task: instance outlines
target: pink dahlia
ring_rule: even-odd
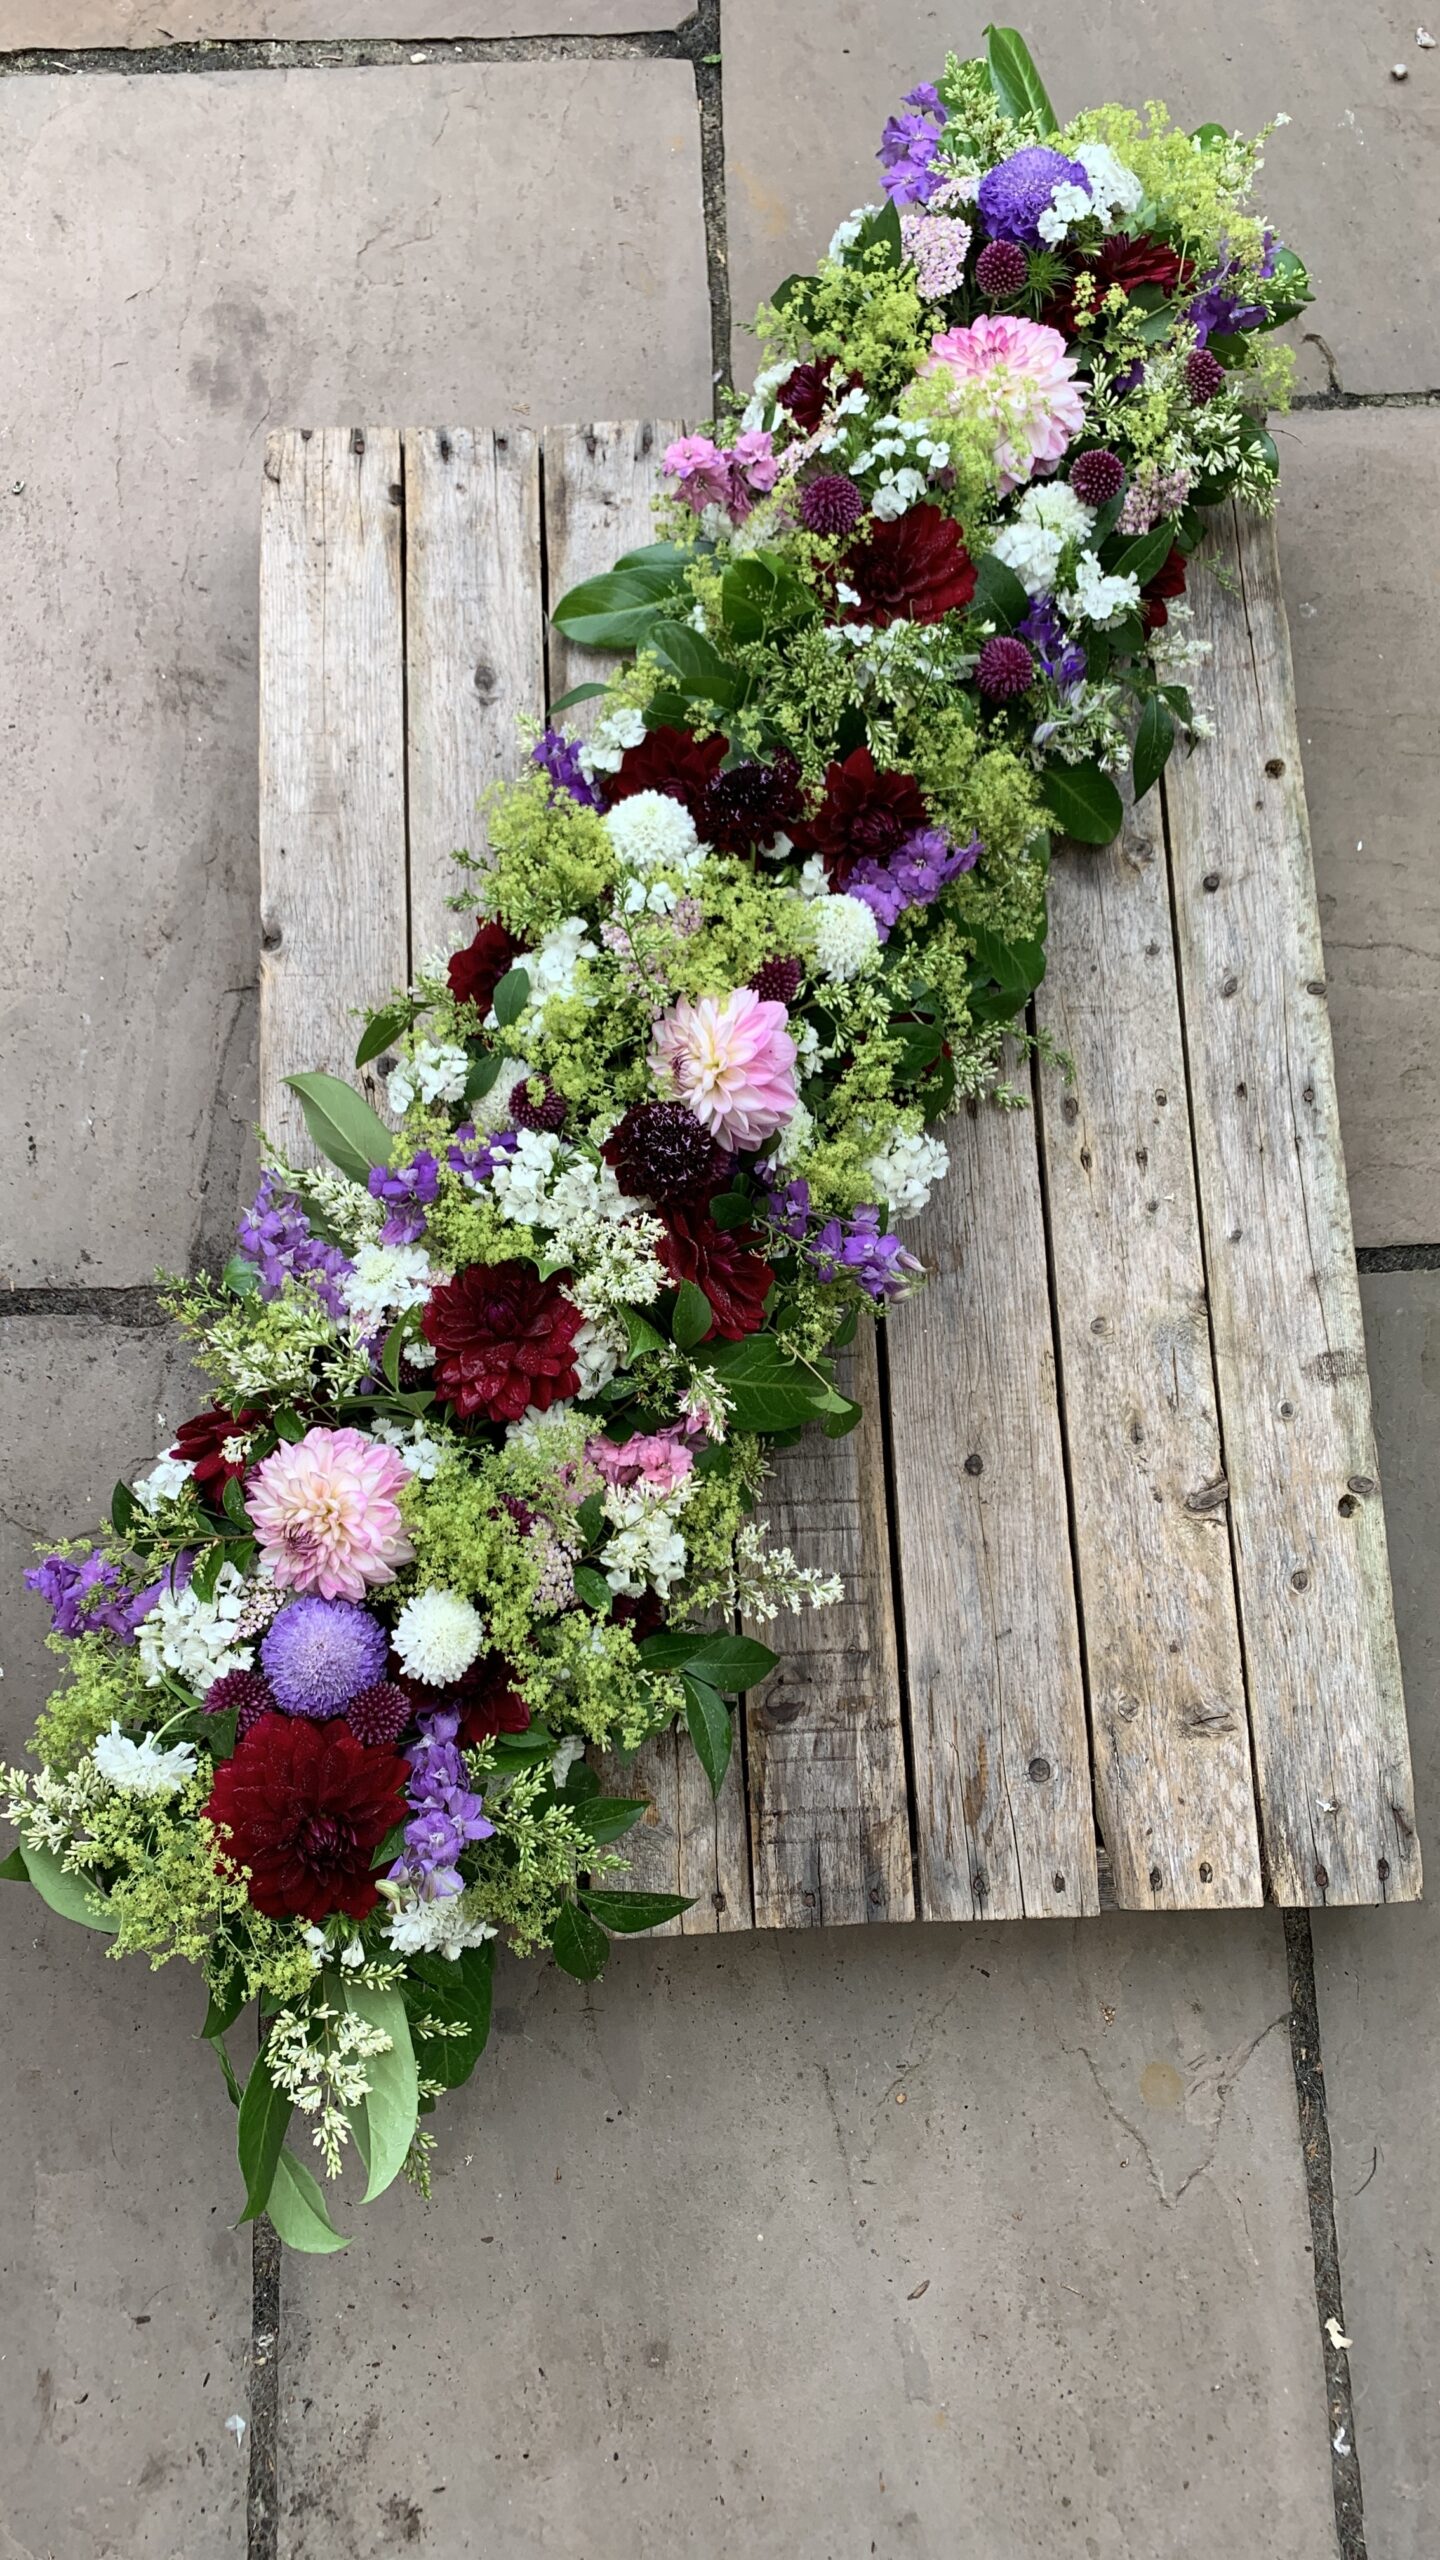
[[[316,1427],[296,1444],[283,1444],[251,1475],[245,1503],[274,1583],[331,1599],[362,1600],[367,1586],[393,1581],[396,1566],[414,1560],[395,1498],[408,1476],[394,1450],[354,1429]]]
[[[1037,465],[1055,466],[1085,422],[1082,399],[1073,379],[1077,363],[1059,330],[1000,312],[934,336],[928,373],[947,371],[954,377],[956,405],[965,404],[972,386],[983,389],[980,406],[988,404],[998,431],[999,494],[1006,495],[1030,479]]]
[[[727,1149],[754,1150],[786,1125],[797,1107],[796,1046],[789,1033],[787,1007],[743,987],[722,998],[680,999],[656,1025],[649,1063],[655,1075]]]

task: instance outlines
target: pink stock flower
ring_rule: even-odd
[[[935,336],[926,373],[948,372],[953,378],[955,405],[988,409],[1000,433],[996,449],[1000,495],[1006,495],[1031,478],[1038,464],[1054,467],[1084,423],[1083,401],[1073,380],[1077,364],[1060,332],[1027,319],[994,313]]]
[[[742,474],[750,489],[757,494],[766,494],[774,487],[779,471],[779,461],[773,452],[771,433],[767,430],[749,430],[738,438],[731,452],[730,459],[734,470]]]
[[[729,458],[707,436],[689,436],[667,446],[663,459],[664,470],[679,482],[679,493],[698,514],[710,503],[728,505],[731,489]]]
[[[394,1496],[409,1479],[395,1451],[355,1429],[316,1427],[297,1444],[283,1444],[251,1475],[245,1504],[260,1543],[261,1559],[276,1585],[333,1599],[361,1600],[368,1585],[392,1582],[396,1566],[414,1559]]]
[[[635,1434],[620,1444],[599,1436],[587,1443],[586,1455],[608,1484],[627,1487],[642,1481],[649,1490],[669,1494],[688,1478],[694,1467],[693,1451],[684,1443],[682,1427],[671,1426],[651,1434]]]
[[[762,999],[748,987],[720,997],[681,998],[656,1024],[649,1062],[660,1086],[679,1099],[725,1148],[752,1151],[788,1124],[797,1106],[796,1046],[788,1031],[788,1011],[782,1003]]]

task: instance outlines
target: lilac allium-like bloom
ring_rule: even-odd
[[[388,1213],[380,1234],[380,1243],[387,1245],[412,1244],[425,1233],[425,1209],[434,1203],[439,1189],[439,1165],[433,1154],[422,1148],[408,1166],[392,1169],[373,1167],[367,1180],[371,1195],[387,1204]]]
[[[559,730],[549,726],[532,750],[531,760],[546,772],[556,790],[569,796],[580,805],[598,810],[604,806],[602,795],[586,777],[582,766],[580,742],[566,738]]]
[[[821,1278],[827,1281],[849,1275],[875,1302],[893,1302],[907,1294],[917,1278],[924,1276],[922,1263],[902,1245],[897,1235],[880,1233],[880,1210],[871,1204],[859,1207],[847,1223],[833,1218],[808,1242],[807,1250]]]
[[[915,831],[883,862],[866,855],[853,867],[848,883],[849,894],[868,906],[875,917],[881,942],[885,941],[900,915],[910,908],[931,906],[950,880],[974,867],[982,848],[979,837],[957,846],[943,829],[929,828]]]
[[[465,1882],[457,1863],[464,1846],[493,1836],[494,1826],[483,1813],[483,1798],[469,1788],[467,1767],[457,1741],[461,1721],[456,1711],[441,1709],[421,1717],[419,1738],[407,1754],[412,1772],[405,1793],[413,1816],[405,1828],[405,1852],[390,1871],[392,1881],[409,1884],[427,1900],[443,1899],[462,1891]]]
[[[347,1601],[307,1597],[293,1602],[278,1613],[261,1641],[261,1661],[281,1710],[287,1713],[324,1719],[340,1711],[352,1699],[384,1676],[389,1644],[384,1628],[363,1608]]]
[[[345,1322],[346,1310],[338,1285],[354,1267],[341,1251],[313,1234],[301,1202],[269,1168],[264,1172],[254,1201],[236,1223],[240,1252],[258,1267],[260,1297],[268,1301],[279,1295],[287,1279],[308,1277],[324,1307],[337,1322]]]
[[[1090,180],[1083,164],[1048,146],[1030,145],[1014,153],[987,173],[978,187],[977,204],[984,230],[993,239],[1007,239],[1032,248],[1040,245],[1039,218],[1048,208],[1057,187],[1068,183],[1090,194]]]
[[[937,145],[947,117],[934,86],[925,82],[908,93],[902,104],[912,112],[892,117],[886,122],[877,156],[882,164],[882,186],[890,201],[897,206],[928,202],[946,182],[945,164],[937,158]]]
[[[1086,672],[1085,653],[1069,637],[1052,598],[1041,597],[1034,600],[1025,619],[1016,626],[1016,636],[1025,641],[1035,653],[1046,676],[1062,691],[1082,680]]]

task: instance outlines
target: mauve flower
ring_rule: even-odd
[[[724,1147],[749,1151],[787,1125],[797,1105],[796,1046],[789,1033],[786,1007],[760,998],[750,988],[738,988],[725,997],[681,998],[656,1024],[649,1062],[656,1079],[675,1094]]]
[[[664,1493],[674,1491],[693,1471],[694,1453],[686,1444],[683,1425],[672,1425],[650,1434],[633,1434],[621,1443],[597,1435],[587,1443],[586,1456],[609,1485],[627,1487],[642,1482],[653,1490]]]
[[[276,1585],[335,1599],[360,1600],[368,1586],[394,1581],[396,1566],[414,1559],[395,1498],[409,1479],[396,1451],[353,1428],[316,1428],[297,1444],[282,1444],[251,1476],[245,1504],[260,1544],[262,1560]]]
[[[1083,402],[1073,380],[1077,364],[1058,331],[1010,314],[982,314],[974,323],[935,335],[925,374],[948,372],[955,380],[957,402],[987,385],[993,386],[1000,494],[1005,496],[1030,478],[1037,463],[1057,463],[1084,423]]]
[[[731,477],[727,456],[709,437],[695,435],[671,443],[664,451],[663,468],[678,483],[678,493],[698,513],[711,503],[728,505]]]
[[[249,1871],[248,1894],[254,1907],[274,1918],[300,1918],[317,1925],[337,1912],[362,1920],[379,1900],[372,1869],[373,1851],[404,1816],[407,1762],[389,1750],[365,1748],[341,1719],[320,1723],[267,1713],[238,1744],[233,1756],[218,1767],[204,1816],[215,1826],[226,1859]]]

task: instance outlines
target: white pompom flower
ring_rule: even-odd
[[[395,1648],[405,1674],[437,1687],[458,1680],[477,1658],[485,1643],[485,1626],[474,1606],[458,1592],[434,1587],[413,1597],[403,1608],[395,1626]]]
[[[620,800],[607,812],[603,822],[621,868],[644,877],[663,868],[688,876],[698,864],[698,833],[688,810],[672,796],[646,789]]]
[[[879,952],[878,920],[865,901],[841,892],[816,903],[815,956],[822,976],[832,984],[849,982],[877,964]]]

